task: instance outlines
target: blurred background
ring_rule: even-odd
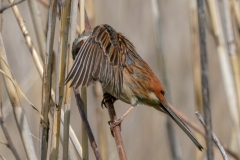
[[[186,115],[192,121],[202,127],[195,115],[195,111],[197,111],[194,85],[193,66],[193,41],[191,35],[191,6],[194,6],[192,1],[188,0],[176,1],[178,0],[154,0],[150,1],[140,0],[123,1],[95,0],[90,0],[86,2],[86,7],[92,27],[102,24],[108,24],[113,27],[116,31],[123,33],[135,46],[138,53],[149,65],[161,81],[163,80],[159,55],[163,54],[168,83],[169,87],[166,94],[170,99],[172,105]],[[166,115],[148,106],[138,106],[131,113],[122,123],[122,136],[127,156],[130,160],[136,159],[141,160],[172,159],[166,126]],[[30,101],[41,111],[42,97],[42,81],[31,57],[25,41],[15,17],[11,9],[7,9],[2,15],[3,19],[2,24],[2,34],[9,64],[16,79],[19,85]],[[208,51],[210,100],[213,130],[220,140],[228,147],[230,146],[231,138],[230,134],[233,126],[225,91],[215,42],[210,30],[207,28],[207,43]],[[88,118],[94,135],[99,146],[100,141],[105,141],[107,145],[106,150],[107,159],[112,160],[118,159],[117,151],[114,138],[111,135],[108,123],[109,119],[107,108],[102,109],[100,106],[102,97],[95,98],[93,85],[87,89],[88,97]],[[22,159],[27,159],[23,146],[14,118],[10,101],[6,92],[5,87],[2,87],[2,103],[5,123],[16,148]],[[188,160],[197,159],[196,156],[199,152],[191,141],[179,127],[174,123],[174,128],[180,155],[182,160]],[[36,113],[23,98],[22,105],[26,114],[36,151],[37,155],[40,156],[39,147],[39,126],[40,118]],[[19,9],[30,36],[35,44],[37,43],[33,25],[27,1],[17,5]],[[77,108],[75,104],[75,99],[72,95],[71,112],[71,125],[75,132],[81,143],[81,119]],[[48,8],[39,1],[38,2],[42,18],[42,24],[46,31],[47,23]],[[130,106],[120,101],[116,101],[115,106],[118,117],[122,116],[126,112]],[[7,159],[14,159],[12,153],[4,144],[0,144],[0,154]],[[57,18],[55,37],[54,50],[58,51],[59,23],[59,19]],[[0,128],[0,141],[5,143],[6,139]],[[104,128],[104,138],[99,138],[103,133],[100,133],[99,126]],[[89,150],[90,160],[95,158],[91,148]],[[203,150],[201,159],[204,159],[206,150]],[[234,152],[239,151],[239,148],[233,148]],[[5,5],[9,3],[4,0],[3,3]],[[60,146],[60,155],[62,146]],[[221,9],[221,1],[219,5]],[[196,134],[195,130],[191,129]]]

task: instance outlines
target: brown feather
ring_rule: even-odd
[[[82,46],[81,47],[72,68],[67,77],[65,83],[72,79],[71,87],[74,84],[76,88],[80,85],[83,87],[93,83],[93,82],[98,80],[103,84],[103,88],[109,86],[109,87],[114,96],[118,97],[122,91],[123,83],[123,77],[122,68],[128,65],[132,65],[132,63],[126,64],[127,57],[132,57],[141,59],[136,52],[132,43],[125,38],[122,34],[116,32],[113,28],[108,25],[101,25],[94,28],[91,34],[87,40],[82,44],[76,47]],[[128,60],[129,62],[133,60]],[[127,55],[130,54],[130,56]]]

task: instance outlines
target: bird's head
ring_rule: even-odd
[[[80,49],[86,40],[90,35],[92,31],[93,30],[84,30],[74,41],[72,45],[72,59],[73,57],[74,61]]]

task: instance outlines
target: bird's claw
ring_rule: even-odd
[[[104,93],[102,103],[101,101],[101,106],[103,109],[103,104],[107,109],[106,105],[106,102],[109,101],[111,101],[113,104],[117,99],[108,93]]]
[[[121,131],[121,122],[123,121],[121,118],[119,119],[113,121],[113,120],[108,121],[108,123],[110,126],[111,133],[114,138],[113,129],[117,126],[119,126],[120,127],[120,131]]]
[[[104,108],[103,106],[105,106],[105,109],[106,107],[107,109],[106,104],[104,97],[103,100],[101,102],[101,107]]]

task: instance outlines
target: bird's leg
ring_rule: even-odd
[[[112,104],[118,99],[114,97],[108,93],[104,93],[102,103],[101,101],[101,106],[103,109],[103,105],[107,108],[105,104],[107,101],[111,100],[112,102]]]
[[[123,116],[120,118],[111,123],[110,124],[111,121],[108,122],[110,126],[111,130],[113,130],[113,128],[119,125],[121,130],[121,123],[126,117],[134,108],[134,106],[132,106],[126,111],[128,112],[125,112]]]

